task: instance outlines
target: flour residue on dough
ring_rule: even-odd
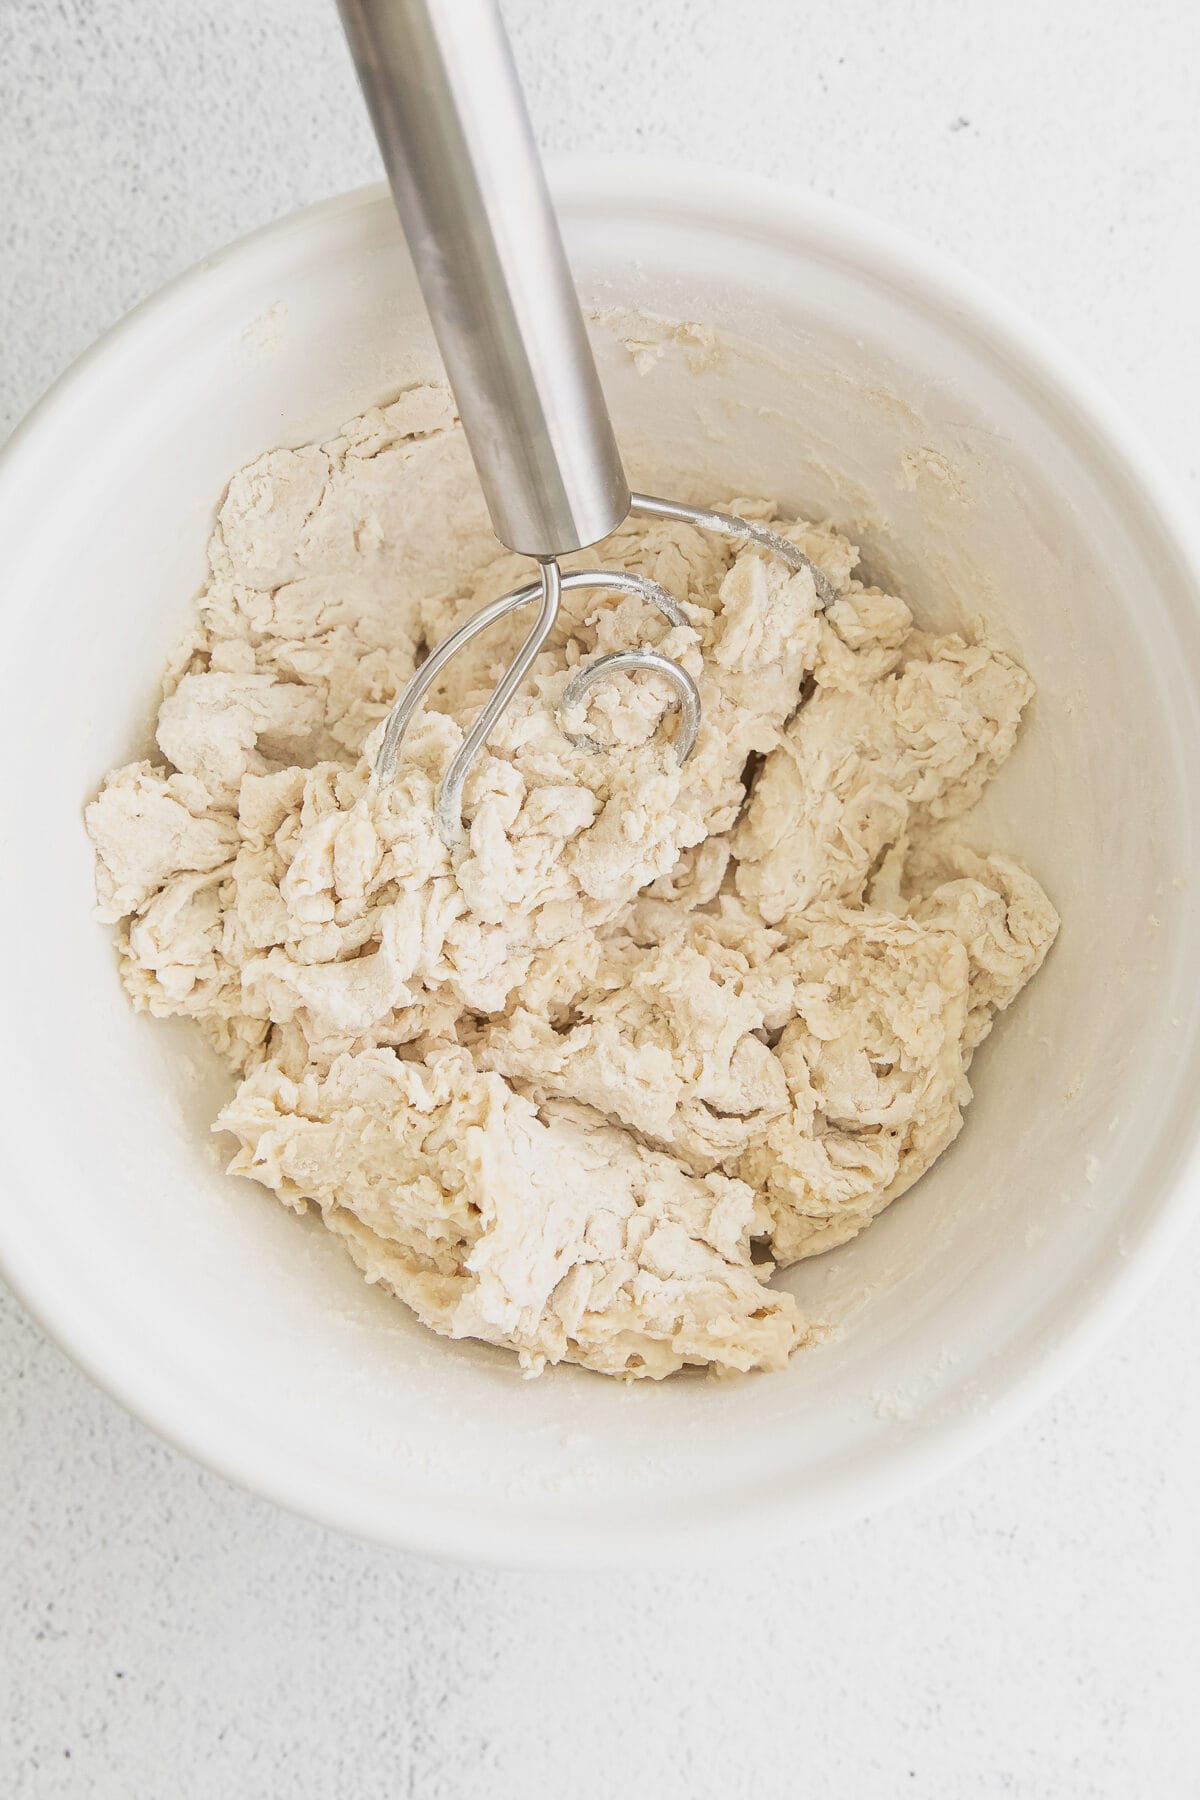
[[[1058,918],[1035,879],[1012,859],[964,852],[952,829],[1011,750],[1032,686],[1023,670],[990,644],[919,632],[904,602],[855,579],[856,550],[832,528],[781,519],[763,502],[734,507],[775,522],[827,575],[839,597],[822,613],[810,574],[679,523],[632,520],[581,559],[652,576],[680,602],[687,624],[672,626],[636,596],[569,593],[562,623],[466,784],[466,848],[452,857],[433,826],[437,784],[526,627],[512,618],[450,664],[411,727],[394,785],[380,792],[369,779],[383,720],[420,659],[457,622],[528,575],[490,536],[448,395],[424,386],[352,422],[330,443],[270,452],[233,478],[219,514],[195,629],[166,673],[155,758],[113,771],[88,810],[102,917],[117,924],[122,976],[135,1007],[194,1020],[228,1064],[235,1087],[216,1124],[239,1144],[232,1166],[299,1210],[313,1205],[360,1266],[438,1332],[505,1345],[530,1372],[564,1359],[610,1374],[662,1376],[690,1363],[730,1370],[778,1367],[817,1331],[770,1279],[774,1267],[844,1243],[917,1179],[961,1128],[972,1052],[1046,955]],[[671,693],[653,677],[621,675],[592,690],[582,726],[601,752],[574,748],[556,717],[566,683],[583,660],[639,642],[676,658],[699,683],[704,719],[694,755],[681,768],[672,749]]]

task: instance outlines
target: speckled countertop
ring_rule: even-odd
[[[256,1502],[161,1446],[81,1377],[8,1300],[0,1301],[0,1792],[6,1800],[385,1800],[735,1799],[803,1793],[805,1800],[1192,1799],[1200,1792],[1200,1533],[1195,1529],[1200,1470],[1200,1243],[1197,1239],[1105,1354],[1024,1429],[922,1497],[791,1555],[670,1575],[544,1577],[447,1569],[343,1540]],[[1134,11],[1096,0],[754,0],[511,0],[506,8],[547,146],[673,153],[778,175],[885,216],[954,254],[1072,343],[1151,434],[1194,496],[1200,408],[1200,114],[1194,105],[1195,17],[1186,0],[1147,0]],[[377,167],[328,0],[3,0],[0,24],[0,426],[4,430],[88,341],[137,300],[205,252],[302,203],[373,178]]]

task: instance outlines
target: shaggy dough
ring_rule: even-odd
[[[681,602],[687,625],[672,627],[637,597],[568,593],[561,626],[467,782],[465,851],[451,858],[433,827],[439,779],[527,625],[510,619],[450,664],[408,733],[396,783],[380,795],[367,782],[382,721],[428,645],[528,571],[491,539],[447,394],[421,387],[349,424],[331,443],[269,453],[233,478],[219,513],[197,627],[167,672],[156,732],[159,757],[113,771],[88,811],[101,916],[118,924],[123,980],[139,1009],[197,1020],[238,1083],[217,1124],[241,1145],[232,1165],[299,1210],[314,1203],[370,1280],[386,1285],[436,1331],[511,1347],[529,1372],[564,1359],[610,1374],[662,1376],[686,1364],[776,1369],[809,1334],[790,1294],[766,1287],[773,1267],[845,1242],[924,1172],[960,1129],[971,1052],[1041,963],[1059,922],[1038,883],[1010,859],[967,852],[949,834],[1012,748],[1031,682],[994,646],[916,632],[905,603],[855,580],[856,551],[831,528],[776,522],[827,573],[839,599],[822,614],[811,575],[676,522],[631,520],[585,559],[653,576]],[[583,659],[641,642],[677,658],[699,682],[704,717],[694,756],[680,769],[670,746],[669,694],[653,679],[620,676],[592,691],[583,725],[604,751],[576,751],[555,722],[565,684]],[[735,509],[774,520],[770,507],[740,500]]]

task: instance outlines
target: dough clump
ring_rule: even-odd
[[[436,1331],[511,1348],[530,1374],[564,1359],[616,1376],[664,1376],[686,1365],[776,1369],[813,1334],[788,1292],[767,1285],[774,1268],[848,1241],[923,1173],[960,1130],[972,1052],[1040,965],[1059,925],[1052,903],[1017,862],[965,849],[955,828],[1012,749],[1033,684],[997,647],[918,631],[904,602],[854,578],[858,552],[832,528],[778,519],[770,505],[738,500],[733,509],[772,522],[827,574],[838,600],[822,612],[811,574],[676,522],[632,520],[581,559],[651,576],[679,601],[687,624],[672,625],[636,596],[568,592],[559,628],[466,784],[464,849],[452,857],[433,824],[437,784],[528,624],[508,619],[449,665],[411,727],[390,789],[369,782],[384,718],[426,650],[481,604],[526,580],[528,567],[491,538],[448,395],[430,386],[367,413],[326,444],[268,453],[233,478],[219,512],[195,628],[166,673],[153,757],[113,771],[88,809],[101,918],[116,924],[123,981],[139,1010],[195,1019],[237,1083],[215,1126],[238,1140],[232,1166],[299,1211],[313,1204],[359,1265]],[[590,691],[582,727],[601,752],[573,747],[556,718],[565,685],[581,661],[637,643],[676,658],[699,683],[704,719],[693,757],[676,763],[669,692],[655,677],[620,675]]]

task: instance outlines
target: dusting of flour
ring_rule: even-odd
[[[114,770],[88,810],[102,917],[117,924],[123,981],[138,1009],[196,1020],[237,1084],[216,1124],[239,1144],[232,1166],[299,1211],[314,1204],[370,1280],[384,1284],[436,1331],[510,1347],[530,1372],[564,1359],[610,1374],[663,1376],[686,1364],[777,1369],[812,1333],[789,1294],[768,1286],[772,1268],[845,1242],[920,1176],[960,1130],[972,1052],[1041,963],[1059,921],[1036,881],[1013,860],[953,848],[958,821],[1011,750],[1032,685],[1021,667],[986,643],[920,633],[903,601],[855,580],[856,551],[833,529],[778,519],[769,505],[736,501],[737,510],[771,521],[826,572],[838,599],[822,614],[810,575],[677,522],[630,521],[586,558],[653,577],[678,599],[688,623],[672,627],[636,596],[567,595],[561,626],[467,782],[465,848],[452,857],[433,827],[436,785],[526,626],[511,619],[450,665],[408,733],[395,785],[380,793],[368,781],[382,722],[421,657],[458,620],[528,575],[489,535],[447,393],[423,386],[353,422],[328,444],[270,452],[233,478],[218,517],[196,628],[166,673],[154,759]],[[590,694],[586,729],[602,751],[575,749],[555,720],[565,684],[583,659],[643,642],[686,666],[700,686],[704,720],[693,758],[677,766],[668,691],[652,677],[620,675]]]

